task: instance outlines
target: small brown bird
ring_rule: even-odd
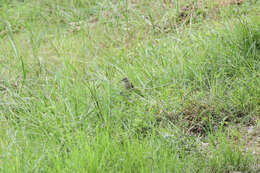
[[[121,80],[124,82],[125,86],[126,89],[129,90],[133,89],[134,88],[133,84],[129,81],[127,77],[126,77]]]
[[[141,91],[133,87],[135,86],[129,81],[127,77],[126,77],[121,80],[124,82],[125,88],[126,90],[135,92],[137,94],[140,96],[144,97],[141,93]]]

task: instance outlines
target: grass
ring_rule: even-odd
[[[236,172],[259,172],[259,155],[255,154],[254,147],[247,151],[247,144],[243,137],[248,135],[240,131],[240,127],[259,126],[260,98],[260,24],[259,19],[260,5],[258,1],[248,0],[239,5],[228,3],[224,5],[219,1],[162,1],[158,0],[146,1],[110,1],[106,0],[94,1],[73,0],[57,1],[36,1],[2,0],[0,4],[0,138],[0,172]],[[126,95],[121,80],[125,76],[142,92],[143,97],[131,92]]]

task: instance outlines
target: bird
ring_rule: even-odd
[[[132,91],[139,95],[139,96],[144,97],[141,92],[140,90],[136,89],[132,83],[131,83],[127,77],[125,77],[121,80],[124,82],[125,89],[130,92],[132,92]]]
[[[124,82],[125,88],[126,90],[130,90],[134,88],[133,84],[129,81],[127,77],[125,77],[121,80]]]

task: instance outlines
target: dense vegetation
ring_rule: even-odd
[[[259,135],[260,119],[260,3],[256,0],[232,1],[152,0],[98,0],[43,0],[0,0],[0,155],[0,172],[217,172],[260,172],[260,139]],[[126,90],[121,79],[127,77],[142,94]]]

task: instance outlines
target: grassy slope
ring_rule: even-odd
[[[24,1],[10,1],[2,0],[0,7],[0,124],[0,164],[1,172],[162,172],[213,172],[246,171],[257,172],[258,156],[249,152],[245,153],[245,143],[241,142],[244,138],[232,125],[244,126],[259,123],[260,71],[260,41],[259,2],[247,1],[240,6],[232,5],[219,9],[214,1],[205,2],[193,10],[184,12],[192,17],[181,18],[182,8],[191,2],[187,1],[171,5],[158,0],[137,2],[133,1],[120,1],[114,2],[103,0],[97,1]],[[133,94],[126,96],[119,95],[123,88],[120,80],[126,76],[142,91],[143,97]]]

